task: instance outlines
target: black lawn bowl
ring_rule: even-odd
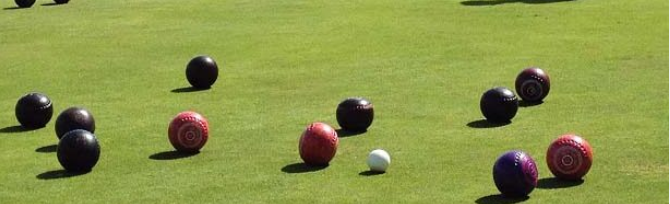
[[[69,172],[89,172],[97,164],[100,154],[100,147],[97,139],[95,135],[87,130],[78,129],[66,133],[58,143],[57,152],[58,160],[65,170]]]
[[[187,79],[191,85],[195,88],[200,89],[208,89],[214,84],[218,77],[218,66],[214,60],[210,57],[206,56],[199,56],[192,59],[188,64],[186,70],[186,75]]]
[[[67,109],[60,113],[56,120],[55,129],[58,139],[62,138],[64,134],[70,131],[77,129],[83,129],[93,133],[95,132],[95,121],[92,114],[87,110],[83,108],[77,107],[72,107]]]
[[[15,0],[15,3],[21,8],[28,8],[32,6],[35,2],[37,0]]]
[[[30,93],[21,97],[18,101],[15,108],[15,114],[17,119],[21,125],[25,128],[40,128],[45,126],[49,122],[52,117],[53,113],[53,106],[51,101],[46,95],[39,93]]]
[[[480,109],[484,116],[489,122],[496,123],[506,123],[510,122],[512,118],[516,115],[518,108],[518,100],[514,93],[510,90],[504,87],[495,87],[485,92],[482,96],[480,102]]]

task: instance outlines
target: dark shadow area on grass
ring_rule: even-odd
[[[341,138],[355,136],[368,132],[366,131],[349,131],[342,129],[338,129],[336,130],[338,137],[339,138]]]
[[[574,0],[469,0],[467,1],[462,1],[461,4],[465,6],[493,6],[502,4],[513,3],[537,4],[541,4],[554,3],[563,2],[576,1]]]
[[[55,6],[66,5],[64,4],[60,4],[53,2],[49,3],[44,3],[40,5],[43,6]]]
[[[529,197],[528,196],[522,197],[509,197],[499,194],[495,195],[490,195],[482,197],[476,200],[475,203],[480,204],[511,204],[516,203],[523,202],[529,199]]]
[[[199,154],[199,152],[189,153],[180,152],[175,150],[171,150],[173,151],[167,151],[156,153],[148,157],[153,160],[172,160],[185,158],[193,156]]]
[[[303,173],[319,171],[328,167],[328,165],[309,165],[305,163],[301,162],[299,163],[295,163],[284,166],[281,170],[283,172],[292,174],[295,173]]]
[[[538,183],[537,188],[544,189],[550,189],[567,188],[571,187],[578,186],[584,183],[584,181],[580,179],[580,180],[569,181],[567,180],[561,180],[554,177],[550,177],[552,178],[545,178],[538,180]]]
[[[519,107],[524,107],[522,108],[536,106],[544,103],[543,102],[543,101],[536,102],[532,102],[521,100],[523,101],[519,101]]]
[[[29,7],[24,7],[26,8],[20,7],[16,6],[18,7],[7,7],[2,9],[5,10],[17,10],[31,8]]]
[[[511,124],[511,122],[504,122],[496,123],[490,122],[484,119],[480,119],[480,120],[473,121],[468,123],[467,126],[473,128],[493,128],[505,126],[509,124]]]
[[[203,88],[187,87],[183,87],[181,88],[177,88],[170,91],[173,93],[184,93],[195,92],[208,90],[211,88]]]
[[[5,127],[1,129],[0,128],[0,133],[17,133],[30,131],[35,130],[40,128],[28,128],[18,125],[14,125],[16,126],[11,126]]]
[[[37,175],[36,178],[40,179],[41,180],[50,180],[55,179],[66,178],[83,175],[88,173],[91,171],[85,172],[69,172],[63,169],[61,170],[54,170],[45,172]]]
[[[367,171],[363,171],[358,174],[361,176],[372,176],[384,174],[386,172],[381,172],[377,171],[365,170]]]
[[[57,151],[57,144],[51,144],[53,145],[49,145],[37,148],[36,150],[35,148],[35,152],[44,153],[52,153]]]

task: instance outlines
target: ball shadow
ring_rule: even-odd
[[[49,3],[44,3],[40,5],[43,6],[56,6],[63,5],[65,4],[60,4],[53,2]]]
[[[584,180],[563,180],[552,177],[550,178],[545,178],[538,180],[538,183],[537,188],[544,189],[552,189],[567,188],[571,187],[578,186],[584,183]]]
[[[52,153],[57,151],[57,144],[51,144],[53,145],[49,145],[37,148],[36,150],[35,148],[35,152],[44,153]]]
[[[484,119],[480,119],[480,120],[473,121],[468,123],[467,126],[473,128],[493,128],[505,126],[511,124],[511,122],[489,122],[489,121]]]
[[[510,204],[522,202],[528,200],[529,198],[528,196],[520,197],[512,197],[504,196],[500,194],[496,194],[498,195],[490,195],[482,197],[476,200],[475,203],[482,204]]]
[[[313,172],[317,171],[322,170],[328,167],[328,165],[309,165],[305,163],[299,162],[301,163],[295,163],[284,166],[281,170],[283,172],[291,174],[298,173],[302,173]]]
[[[54,170],[45,172],[37,175],[36,178],[37,178],[41,180],[48,180],[66,178],[83,175],[88,173],[91,171],[83,172],[69,172],[63,169],[61,170]]]
[[[462,5],[467,6],[492,6],[510,3],[515,3],[536,4],[541,4],[556,3],[561,2],[576,1],[574,0],[469,0],[460,2]]]
[[[356,136],[367,132],[367,130],[363,131],[349,131],[339,128],[341,129],[337,129],[336,132],[338,136],[338,138],[342,138],[347,137]]]
[[[170,91],[173,93],[183,93],[196,92],[208,90],[211,88],[203,88],[187,87],[183,87],[181,88],[177,88]]]
[[[363,171],[358,174],[361,176],[373,176],[378,175],[385,174],[385,172],[381,172],[377,171],[365,170],[367,171]]]
[[[521,100],[523,101],[519,101],[519,107],[524,107],[522,108],[536,106],[544,103],[542,102],[544,101],[540,101],[534,102],[527,101]]]
[[[16,6],[18,7],[8,7],[2,9],[4,10],[17,10],[31,8],[29,7],[20,7]]]
[[[16,126],[11,126],[5,127],[1,129],[0,128],[0,133],[15,133],[26,132],[38,129],[40,128],[28,128],[18,125],[14,125]]]
[[[188,153],[176,151],[177,150],[173,150],[171,151],[167,151],[156,153],[148,157],[153,160],[173,160],[185,158],[193,156],[199,154],[199,152]]]

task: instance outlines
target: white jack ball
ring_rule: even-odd
[[[368,160],[367,158],[367,163],[371,171],[380,172],[385,172],[389,166],[391,162],[391,160],[390,156],[385,150],[379,149],[375,149],[369,153]]]

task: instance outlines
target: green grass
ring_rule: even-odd
[[[0,132],[0,203],[451,203],[496,202],[488,196],[498,194],[491,177],[493,161],[506,150],[523,149],[536,159],[541,179],[552,177],[544,161],[548,144],[562,133],[575,132],[587,139],[595,149],[595,162],[583,184],[568,188],[536,188],[525,203],[668,203],[668,92],[668,2],[664,0],[580,0],[561,2],[506,1],[490,5],[474,5],[456,0],[352,0],[332,1],[310,0],[75,0],[64,6],[41,6],[51,1],[40,0],[30,9],[0,9],[0,111],[0,128],[15,126],[14,105],[20,96],[31,91],[45,92],[55,103],[54,119],[43,129],[25,132]],[[301,161],[297,149],[300,134],[309,122],[322,121],[337,126],[334,111],[339,101],[350,96],[365,96],[374,102],[376,117],[370,131],[360,136],[341,138],[338,153],[327,169],[304,173],[284,173],[281,168]],[[53,128],[56,115],[69,106],[84,106],[94,114],[103,154],[91,174],[63,178],[53,177],[53,171],[61,169],[54,152],[36,152],[40,148],[58,143]],[[517,73],[527,66],[540,66],[550,73],[553,88],[543,105],[520,109],[512,124],[496,128],[470,128],[467,124],[482,118],[478,106],[480,94],[494,85],[512,87]],[[200,155],[174,160],[151,160],[150,156],[173,149],[167,140],[167,125],[171,118],[183,110],[196,110],[209,119],[212,137]],[[199,54],[211,55],[220,64],[220,78],[211,90],[177,94],[170,91],[189,86],[183,74],[188,59]],[[380,147],[390,152],[393,162],[387,174],[372,176],[358,175],[367,169],[365,158],[370,150]],[[14,7],[13,1],[2,0],[0,7]]]

